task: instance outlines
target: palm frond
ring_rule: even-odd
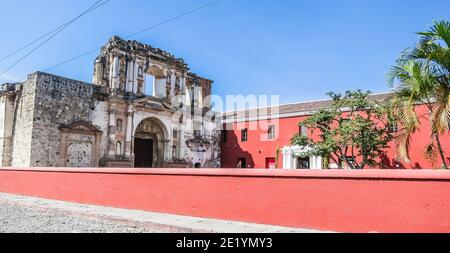
[[[447,71],[450,71],[450,49],[449,51],[450,43],[450,22],[442,20],[434,23],[427,32],[418,33],[421,38],[416,48],[410,51],[410,55],[412,59],[418,59],[431,61],[447,69]]]
[[[421,39],[420,44],[426,44],[433,43],[437,41],[443,41],[446,45],[448,48],[450,45],[450,22],[446,20],[441,20],[433,23],[428,30],[429,31],[417,33],[421,36]]]
[[[432,133],[437,133],[441,135],[446,133],[449,129],[450,121],[450,88],[445,85],[441,85],[437,87],[436,97],[436,101],[435,106],[433,112],[431,116],[432,128]]]
[[[410,162],[409,153],[410,144],[411,140],[411,135],[417,131],[420,125],[418,117],[415,110],[415,102],[413,98],[406,96],[408,91],[402,91],[404,92],[396,93],[395,99],[394,97],[391,103],[393,115],[398,120],[402,127],[401,131],[398,137],[398,143],[397,145],[398,155],[400,159],[408,163]]]
[[[418,103],[423,103],[427,105],[431,112],[430,119],[432,126],[431,135],[437,137],[449,130],[450,116],[450,22],[443,20],[435,22],[426,32],[417,33],[420,35],[420,41],[414,48],[405,50],[390,70],[386,77],[389,85],[395,89],[395,96],[392,102],[393,113],[403,127],[401,132],[398,137],[398,154],[400,159],[409,162],[409,151],[411,143],[411,135],[419,129],[420,125],[419,119],[415,111],[415,105]],[[441,154],[443,164],[446,163],[441,146],[438,144],[438,149]],[[435,149],[430,146],[428,154],[429,156]],[[398,84],[394,84],[397,80]]]

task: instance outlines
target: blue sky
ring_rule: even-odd
[[[415,32],[424,30],[433,20],[449,18],[450,1],[446,0],[342,0],[338,1],[310,0],[225,0],[220,3],[183,18],[149,31],[132,38],[171,52],[177,56],[185,59],[192,71],[215,81],[214,93],[222,96],[239,94],[246,95],[280,95],[280,102],[285,103],[326,98],[325,93],[332,90],[340,92],[351,89],[361,89],[382,92],[389,90],[384,80],[386,71],[403,49],[414,44],[417,39]],[[0,83],[22,79],[29,74],[101,46],[113,35],[124,36],[209,2],[209,0],[113,0],[75,23],[13,69],[0,79]],[[93,4],[96,0],[17,0],[0,0],[0,58],[30,41],[68,21]],[[55,74],[91,82],[95,53],[50,71]],[[0,63],[0,72],[16,59],[12,58]]]

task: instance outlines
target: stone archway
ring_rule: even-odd
[[[161,79],[166,78],[162,69],[155,65],[153,65],[149,67],[146,72],[147,72],[147,74],[151,75],[158,79]]]
[[[142,121],[138,126],[135,132],[133,149],[134,153],[134,167],[139,168],[160,168],[164,167],[166,159],[165,155],[165,148],[166,142],[167,130],[164,125],[161,121],[155,118],[147,118]]]

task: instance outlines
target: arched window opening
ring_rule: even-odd
[[[117,133],[118,132],[120,133],[123,132],[123,123],[122,119],[117,119],[116,124]]]
[[[122,152],[122,145],[120,141],[119,141],[117,142],[116,143],[116,156],[121,156]]]
[[[145,81],[144,94],[148,96],[152,96],[156,97],[161,98],[167,97],[167,92],[166,88],[167,84],[167,74],[165,74],[162,68],[158,66],[154,65],[151,65],[145,72]]]
[[[173,159],[178,159],[178,147],[174,145],[172,148],[172,155]]]

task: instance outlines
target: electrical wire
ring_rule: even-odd
[[[0,77],[1,76],[10,70],[22,61],[40,48],[57,35],[64,30],[73,23],[90,12],[112,0],[99,0],[86,10],[76,17],[63,25],[58,29],[48,38],[38,45],[25,55],[16,61],[0,73]]]
[[[58,27],[39,37],[25,45],[21,47],[7,55],[1,58],[0,57],[0,62],[1,62],[22,51],[32,45],[36,43],[46,37],[54,33],[70,22],[70,21]],[[92,8],[92,11],[102,6],[111,0],[108,0]]]
[[[208,2],[208,3],[183,13],[175,16],[156,24],[143,29],[139,31],[133,33],[125,37],[125,39],[128,39],[137,35],[158,27],[176,20],[201,10],[216,4],[223,1],[224,0],[216,0],[214,1]],[[50,70],[61,66],[78,59],[91,54],[101,49],[101,47],[86,52],[74,57],[62,62],[49,67],[43,70],[45,72]]]

